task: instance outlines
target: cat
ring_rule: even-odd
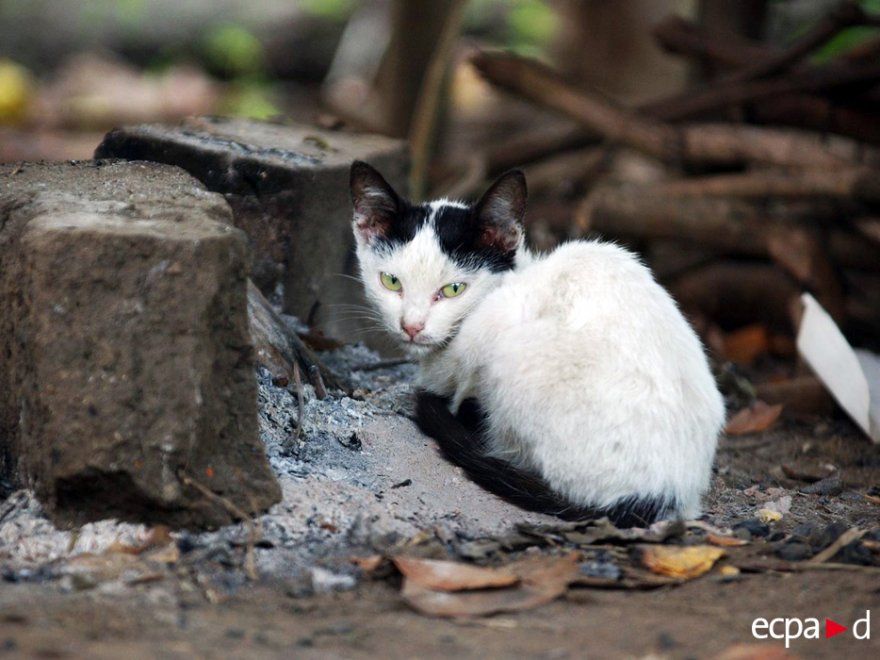
[[[356,160],[349,172],[356,248],[365,295],[379,312],[386,330],[419,362],[416,422],[475,482],[523,507],[575,520],[606,515],[618,526],[645,526],[659,519],[696,518],[709,483],[717,441],[726,411],[699,339],[668,294],[635,255],[614,243],[589,240],[566,242],[547,255],[532,254],[525,246],[523,223],[527,194],[525,176],[517,170],[500,176],[474,205],[443,199],[415,206],[397,194],[375,168]]]

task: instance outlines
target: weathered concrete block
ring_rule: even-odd
[[[344,276],[356,273],[350,224],[351,216],[348,182],[350,163],[355,159],[366,160],[380,169],[399,190],[405,190],[407,159],[405,143],[380,136],[327,131],[300,125],[279,125],[239,119],[199,118],[183,122],[180,126],[148,125],[123,128],[110,132],[96,151],[96,157],[112,157],[170,163],[184,168],[213,191],[222,192],[233,209],[236,226],[245,230],[252,239],[255,257],[250,274],[262,291],[271,292],[276,282],[284,282],[284,311],[320,326],[329,335],[345,338],[362,338],[363,325],[340,305],[362,304],[361,286]]]
[[[246,314],[247,244],[243,233],[228,224],[232,214],[221,196],[210,193],[180,169],[154,163],[98,162],[0,166],[0,442],[7,469],[35,490],[57,522],[74,524],[109,516],[187,526],[212,526],[230,522],[231,516],[217,498],[210,498],[180,481],[185,474],[249,513],[266,507],[279,500],[281,493],[268,465],[257,433],[256,388]]]

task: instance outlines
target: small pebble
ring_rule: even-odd
[[[789,541],[776,549],[775,553],[779,558],[790,561],[800,561],[810,557],[814,554],[808,544],[798,541]]]

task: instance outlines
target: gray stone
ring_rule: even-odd
[[[192,527],[215,526],[231,521],[230,508],[253,513],[280,499],[280,491],[267,462],[257,433],[256,388],[246,314],[247,245],[245,236],[231,225],[229,206],[180,169],[154,163],[95,162],[0,166],[0,446],[5,456],[5,471],[35,490],[57,523],[76,524],[109,516]],[[223,498],[225,502],[181,481],[186,476]]]
[[[345,339],[362,339],[364,326],[346,306],[363,304],[359,283],[347,278],[357,272],[350,226],[351,210],[348,181],[350,164],[355,159],[366,160],[378,168],[398,190],[404,191],[407,162],[405,143],[380,136],[329,131],[301,125],[279,125],[239,119],[195,118],[176,126],[144,125],[110,131],[96,151],[96,157],[114,157],[170,163],[184,168],[213,191],[222,192],[233,209],[236,224],[251,236],[255,258],[250,275],[264,293],[271,293],[278,281],[284,284],[284,311],[310,322],[329,335]]]

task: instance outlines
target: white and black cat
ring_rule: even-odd
[[[671,298],[633,254],[614,244],[592,241],[568,242],[547,255],[533,255],[525,248],[522,225],[527,188],[522,172],[509,172],[497,180],[474,206],[443,200],[415,206],[396,194],[379,173],[364,162],[355,162],[351,169],[354,228],[363,286],[389,332],[421,362],[417,414],[421,429],[436,439],[447,458],[462,466],[478,484],[527,508],[570,518],[606,515],[621,526],[646,525],[658,519],[699,516],[701,496],[707,491],[718,436],[724,421],[724,406],[699,341]]]

